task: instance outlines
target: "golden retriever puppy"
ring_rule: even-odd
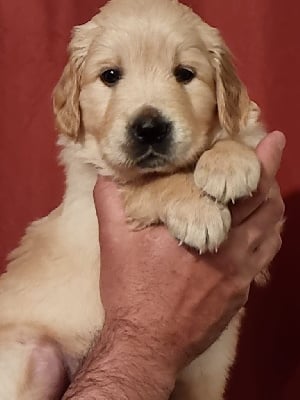
[[[58,379],[65,380],[65,374],[58,366],[58,360],[63,359],[71,378],[88,350],[96,332],[102,327],[104,315],[99,294],[99,258],[98,225],[93,202],[93,189],[98,174],[111,175],[122,187],[127,215],[132,225],[141,227],[163,222],[177,239],[203,252],[216,250],[225,239],[230,226],[230,213],[227,207],[228,202],[249,194],[256,189],[260,174],[260,166],[253,149],[265,133],[258,122],[259,109],[249,98],[233,67],[230,55],[217,30],[209,26],[188,8],[174,0],[111,0],[90,22],[75,28],[69,50],[69,61],[54,92],[54,108],[62,149],[61,158],[66,174],[66,191],[61,205],[46,217],[30,225],[19,247],[11,254],[7,273],[0,278],[0,400],[41,400],[56,398],[51,384]],[[229,369],[234,359],[240,319],[238,315],[216,343],[181,373],[173,397],[184,400],[221,400]]]

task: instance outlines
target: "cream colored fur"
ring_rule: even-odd
[[[44,337],[54,341],[65,358],[71,375],[75,373],[79,363],[88,350],[97,331],[101,328],[104,318],[99,291],[99,264],[98,224],[93,203],[93,190],[98,173],[112,176],[122,185],[126,210],[131,223],[142,226],[163,222],[178,239],[202,251],[215,250],[225,239],[230,226],[230,214],[227,207],[228,201],[244,196],[255,190],[260,176],[260,168],[253,149],[265,133],[258,122],[259,110],[248,98],[246,90],[235,73],[229,53],[217,31],[207,25],[186,7],[172,0],[112,0],[92,21],[75,29],[70,48],[70,60],[54,93],[54,106],[62,149],[61,159],[66,171],[66,190],[62,204],[46,217],[30,225],[19,247],[11,254],[7,273],[0,278],[0,400],[45,400],[45,384],[42,380],[33,384],[27,378],[32,346]],[[229,370],[234,359],[241,315],[237,315],[216,343],[186,369],[179,378],[173,398],[183,400],[221,400]],[[145,179],[145,174],[151,175],[151,170],[141,171],[126,152],[126,126],[145,105],[156,107],[174,123],[174,143],[171,160],[164,166],[155,169],[160,175],[155,179]],[[116,88],[106,87],[98,78],[102,70],[121,65],[125,75]],[[178,64],[191,66],[197,71],[197,78],[186,86],[181,85],[173,78],[173,68]]]

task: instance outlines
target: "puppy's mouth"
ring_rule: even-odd
[[[166,165],[168,161],[168,157],[167,156],[157,152],[151,147],[149,147],[149,149],[141,156],[137,158],[136,157],[135,164],[136,166],[142,169],[154,169],[165,166]]]

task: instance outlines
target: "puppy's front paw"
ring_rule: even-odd
[[[231,223],[231,216],[227,207],[219,203],[215,202],[206,196],[196,198],[192,198],[183,202],[178,202],[169,207],[164,221],[171,233],[178,239],[188,245],[199,250],[200,254],[206,251],[216,251],[222,242],[226,239]]]
[[[231,141],[218,142],[212,149],[205,152],[200,158],[196,166],[194,173],[194,180],[198,188],[222,203],[227,204],[230,200],[234,200],[249,195],[257,189],[258,184],[260,177],[260,164],[253,150],[241,144]]]

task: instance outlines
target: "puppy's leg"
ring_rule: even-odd
[[[192,173],[178,173],[171,176],[163,177],[157,177],[154,179],[141,182],[137,185],[126,186],[124,189],[126,212],[128,216],[134,223],[138,227],[144,227],[153,224],[163,222],[174,236],[182,242],[203,252],[207,250],[214,251],[225,239],[230,226],[231,220],[230,213],[226,206],[216,202],[202,193],[196,186],[194,182],[194,178]]]
[[[171,398],[173,400],[222,400],[224,393],[229,372],[235,357],[238,335],[241,319],[243,314],[243,310],[235,316],[226,329],[215,343],[200,356],[191,363],[180,375],[176,384],[175,390]]]
[[[194,173],[195,182],[198,187],[206,193],[222,203],[227,204],[230,200],[234,200],[249,195],[257,189],[258,184],[260,177],[260,164],[254,150],[242,143],[228,139],[219,141],[209,150],[203,153],[196,166]]]
[[[68,378],[64,363],[63,356],[57,344],[51,339],[41,335],[39,336],[36,331],[31,329],[27,328],[6,327],[0,330],[0,400],[59,400],[62,396],[68,384]]]

